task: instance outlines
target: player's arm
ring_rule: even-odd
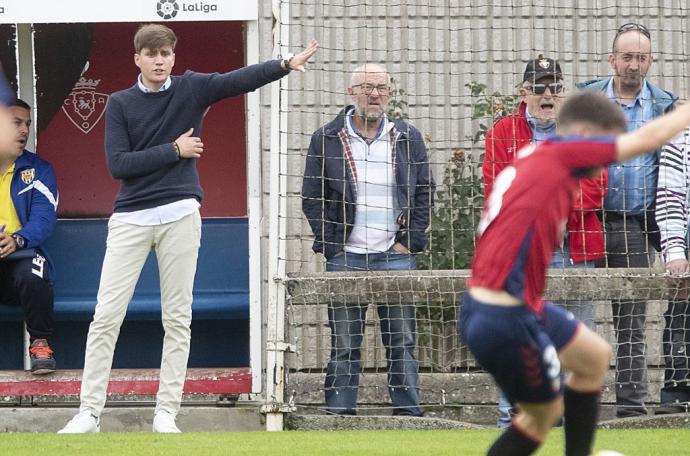
[[[690,124],[690,103],[685,103],[675,110],[648,123],[639,129],[631,132],[624,133],[617,137],[616,146],[616,161],[628,160],[645,153],[658,149],[668,142],[677,135]]]

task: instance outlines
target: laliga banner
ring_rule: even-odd
[[[202,1],[190,0],[120,0],[116,2],[100,1],[68,0],[51,1],[41,0],[0,0],[0,23],[66,23],[127,22],[190,21],[245,21],[258,19],[258,0],[206,0]]]

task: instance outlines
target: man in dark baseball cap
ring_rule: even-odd
[[[549,76],[555,80],[563,78],[561,68],[558,62],[552,59],[543,57],[541,54],[536,59],[528,61],[523,78],[523,82],[535,83],[541,79]]]

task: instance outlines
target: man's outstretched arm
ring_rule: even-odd
[[[616,142],[617,155],[616,155],[617,161],[629,160],[645,153],[658,149],[668,142],[686,128],[690,125],[690,103],[685,103],[670,113],[655,119],[637,130],[619,135]]]

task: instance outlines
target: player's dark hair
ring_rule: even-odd
[[[30,111],[31,111],[31,106],[27,103],[21,99],[17,98],[11,105],[12,106],[14,106],[26,109]]]
[[[147,24],[141,26],[137,31],[134,37],[134,45],[135,53],[139,54],[145,48],[152,51],[160,49],[166,46],[171,46],[173,50],[175,49],[177,38],[174,32],[169,28],[160,24]]]
[[[617,105],[601,93],[589,91],[577,91],[568,97],[560,109],[557,121],[559,128],[566,129],[574,124],[583,123],[588,124],[605,131],[625,131],[626,127],[626,120],[622,111]]]

